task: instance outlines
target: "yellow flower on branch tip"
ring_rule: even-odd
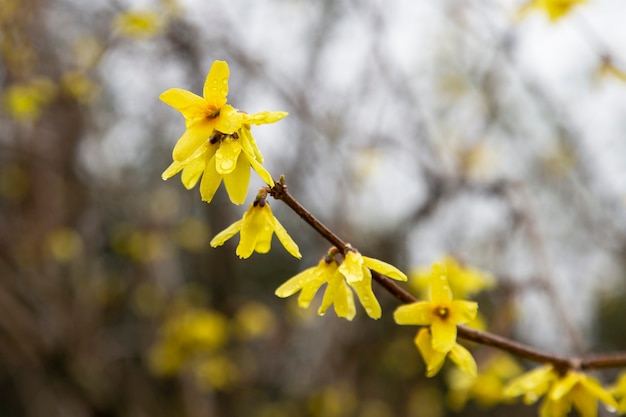
[[[597,401],[599,400],[608,406],[614,409],[618,409],[618,404],[613,396],[607,391],[602,386],[597,380],[581,372],[574,371],[570,370],[558,380],[554,382],[543,403],[540,408],[540,417],[565,417],[569,412],[573,404],[582,417],[597,417]]]
[[[213,247],[221,246],[235,234],[240,233],[240,240],[235,253],[241,258],[247,258],[255,251],[259,253],[266,253],[270,251],[272,237],[275,232],[281,243],[290,254],[298,259],[302,256],[297,245],[277,219],[273,215],[269,203],[265,202],[265,197],[258,197],[244,214],[242,219],[234,223],[214,237],[209,244]]]
[[[308,308],[314,297],[319,289],[323,284],[328,284],[321,304],[318,310],[318,315],[323,316],[332,304],[337,315],[351,321],[356,314],[356,310],[354,302],[353,294],[344,278],[338,271],[338,266],[334,259],[324,256],[317,266],[309,268],[293,277],[281,285],[275,292],[278,297],[285,298],[290,296],[299,291],[298,304],[300,308]]]
[[[518,13],[518,17],[523,17],[532,10],[537,9],[544,11],[548,16],[551,22],[555,22],[566,15],[577,5],[586,2],[586,0],[532,0],[522,7]]]
[[[201,176],[200,192],[203,200],[210,204],[223,178],[225,187],[231,201],[235,204],[243,204],[247,195],[250,178],[250,166],[270,186],[274,185],[271,175],[254,156],[254,145],[250,144],[251,135],[245,126],[233,135],[215,134],[189,158],[183,162],[174,161],[162,174],[163,179],[166,180],[182,170],[181,181],[187,189],[194,188]]]
[[[427,368],[426,376],[431,377],[436,375],[444,364],[446,356],[450,358],[459,368],[463,372],[473,377],[477,376],[477,366],[473,357],[469,351],[456,342],[448,352],[441,352],[432,348],[433,344],[431,332],[428,328],[421,328],[414,341],[426,364]]]
[[[413,325],[430,326],[432,335],[433,349],[442,353],[448,353],[456,343],[457,325],[468,323],[476,317],[478,309],[478,303],[461,300],[453,300],[453,295],[448,284],[445,268],[438,264],[434,264],[432,269],[431,284],[429,294],[429,301],[421,301],[398,307],[393,315],[397,324],[406,325]]]

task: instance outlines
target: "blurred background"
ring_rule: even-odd
[[[360,308],[353,322],[315,314],[319,300],[307,311],[273,295],[275,288],[301,270],[316,264],[330,246],[280,203],[271,201],[273,211],[297,242],[305,257],[296,261],[275,241],[272,252],[242,261],[235,256],[236,239],[215,250],[207,244],[215,234],[242,216],[245,208],[231,205],[222,187],[211,205],[201,202],[198,190],[186,191],[177,177],[162,182],[160,173],[170,164],[172,147],[185,128],[180,114],[157,99],[162,91],[175,86],[199,93],[212,61],[227,60],[231,70],[229,102],[243,111],[281,110],[291,113],[284,121],[252,130],[274,178],[285,173],[290,192],[324,223],[366,255],[391,262],[414,277],[406,287],[419,296],[418,272],[447,255],[483,271],[479,295],[483,328],[554,353],[575,354],[625,349],[626,209],[626,6],[622,0],[589,0],[556,17],[513,0],[462,1],[302,0],[167,0],[155,1],[1,0],[0,15],[0,416],[218,416],[439,417],[447,415],[537,415],[534,407],[501,403],[501,383],[530,365],[490,349],[469,345],[479,364],[479,385],[446,366],[438,377],[428,379],[412,340],[418,328],[395,326],[391,315],[398,302],[376,286],[384,318],[372,322]],[[262,183],[256,178],[251,187],[248,205]],[[613,371],[596,375],[610,384]]]

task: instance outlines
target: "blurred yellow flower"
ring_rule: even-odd
[[[248,258],[255,251],[259,253],[266,253],[270,251],[272,237],[274,233],[285,248],[291,255],[299,259],[302,256],[297,245],[289,235],[282,225],[273,215],[269,204],[265,199],[265,195],[260,194],[250,206],[241,219],[234,223],[214,237],[209,244],[213,247],[217,247],[222,245],[235,234],[240,233],[240,241],[235,252],[242,259]]]
[[[504,390],[504,395],[508,397],[514,397],[523,396],[524,403],[531,404],[535,402],[548,391],[551,386],[558,378],[558,374],[554,369],[552,365],[548,364],[535,369],[524,374],[514,379],[508,383]]]
[[[397,324],[430,326],[434,351],[446,354],[456,345],[457,325],[468,323],[476,317],[478,309],[478,303],[460,300],[453,300],[453,295],[448,283],[445,267],[439,264],[434,264],[432,270],[429,301],[416,302],[398,307],[393,315]]]
[[[461,264],[453,256],[445,256],[439,263],[444,267],[447,272],[448,283],[453,294],[460,299],[466,299],[481,291],[490,289],[494,287],[496,282],[493,276],[480,270]],[[415,268],[409,275],[409,283],[421,296],[427,296],[431,282],[431,268]]]
[[[540,409],[540,415],[543,417],[565,417],[571,409],[572,405],[576,408],[582,417],[597,417],[597,401],[599,400],[608,406],[614,409],[618,409],[618,404],[610,393],[605,390],[598,381],[584,373],[570,370],[563,376],[554,382],[543,403]]]
[[[173,162],[162,174],[163,179],[168,179],[182,170],[181,179],[186,188],[192,189],[201,177],[200,192],[204,201],[210,202],[223,178],[230,200],[235,204],[242,204],[245,199],[250,179],[250,166],[270,186],[274,185],[272,177],[262,165],[263,157],[251,133],[251,125],[273,123],[285,117],[287,112],[271,112],[265,111],[249,115],[234,108],[227,103],[229,70],[226,62],[215,60],[205,81],[203,98],[185,90],[173,88],[160,95],[160,99],[180,111],[186,119],[186,131],[179,139],[173,150]]]
[[[431,377],[436,375],[444,364],[446,356],[450,358],[459,368],[463,372],[473,377],[477,375],[477,365],[472,355],[466,348],[455,342],[453,346],[446,352],[441,352],[433,349],[433,340],[431,330],[427,328],[421,328],[414,341],[426,364],[427,368],[426,376]]]
[[[77,99],[80,103],[87,104],[93,101],[97,97],[100,92],[100,86],[86,76],[85,72],[78,71],[71,71],[64,74],[61,80],[61,85],[65,92]]]
[[[7,87],[2,95],[2,100],[4,107],[10,116],[21,122],[29,122],[36,121],[40,116],[44,106],[52,100],[56,92],[56,87],[53,82],[46,78],[41,77],[26,83],[13,84]]]
[[[541,10],[547,14],[551,22],[554,22],[566,15],[577,5],[586,2],[586,0],[531,0],[529,3],[525,4],[519,12],[519,17],[524,17],[529,12],[536,9]]]
[[[164,26],[162,17],[158,14],[154,12],[143,10],[141,11],[138,10],[134,11],[127,11],[117,15],[113,22],[114,29],[122,36],[134,39],[145,39],[150,38],[158,34]]]

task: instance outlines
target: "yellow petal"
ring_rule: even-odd
[[[255,157],[250,159],[256,159],[259,163],[263,163],[264,159],[258,147],[254,138],[251,133],[250,129],[244,126],[238,131],[240,138],[242,142],[242,147],[244,151]]]
[[[544,400],[539,409],[540,417],[566,417],[570,412],[572,403],[570,395],[559,400],[553,400],[548,397]]]
[[[181,181],[187,190],[192,189],[197,183],[205,169],[206,158],[202,157],[195,160],[188,164],[183,170],[181,177]]]
[[[464,324],[469,322],[475,319],[477,315],[478,309],[478,304],[474,302],[458,300],[455,300],[451,302],[449,309],[449,313],[450,315],[448,319],[452,322],[456,324]]]
[[[581,379],[582,374],[573,371],[569,371],[566,375],[555,382],[552,387],[549,393],[550,399],[554,400],[558,400],[569,393],[570,393],[573,388]]]
[[[240,220],[230,225],[228,228],[217,234],[210,242],[211,247],[217,247],[223,245],[227,240],[231,238],[240,231],[244,220]]]
[[[179,139],[174,148],[172,156],[175,161],[184,162],[190,158],[198,149],[207,142],[214,129],[214,125],[213,120],[209,119],[210,120],[200,120],[190,125]]]
[[[244,114],[238,111],[238,110],[227,104],[222,107],[219,114],[215,119],[215,129],[225,134],[230,134],[234,133],[242,127]]]
[[[356,310],[354,302],[354,297],[352,292],[346,283],[344,279],[340,279],[334,302],[334,308],[336,313],[338,317],[343,317],[350,321],[354,318],[356,314]]]
[[[269,204],[264,207],[256,206],[251,205],[247,212],[244,215],[242,228],[240,234],[240,242],[236,251],[237,255],[242,258],[248,258],[254,250],[259,253],[267,253],[271,247],[271,240],[273,232],[268,216],[268,212]]]
[[[456,342],[457,329],[456,325],[450,322],[441,320],[434,320],[431,326],[431,331],[434,350],[445,353],[450,351]]]
[[[377,259],[367,257],[363,255],[363,261],[365,266],[378,272],[390,278],[395,279],[401,281],[407,281],[407,276],[402,272],[398,269],[392,265]]]
[[[310,285],[310,283],[318,281],[322,274],[322,271],[318,263],[318,266],[309,268],[303,271],[291,278],[276,289],[275,293],[278,297],[285,298],[290,296]],[[309,305],[314,295],[317,290],[318,286],[312,296],[308,299],[301,300],[305,305],[305,309]],[[324,281],[322,280],[321,286]]]
[[[346,279],[350,284],[354,282],[361,281],[363,278],[363,259],[360,253],[359,253],[350,249],[345,256],[343,261],[339,267],[340,272]]]
[[[440,269],[436,263],[433,267],[433,271],[431,279],[430,294],[430,299],[434,304],[445,305],[449,304],[452,300],[452,293],[448,284],[447,278],[445,274]]]
[[[206,101],[201,97],[184,89],[172,88],[161,94],[159,98],[164,102],[182,113],[185,119],[193,121],[206,117]]]
[[[224,183],[230,199],[233,204],[242,205],[245,200],[247,195],[250,179],[250,166],[247,159],[243,153],[240,153],[235,170],[231,173],[224,176]]]
[[[219,109],[226,104],[228,92],[229,69],[228,64],[224,61],[215,61],[212,65],[210,70],[206,77],[203,90],[204,100],[214,109]]]
[[[503,392],[506,397],[517,397],[531,392],[533,394],[526,398],[527,402],[532,403],[536,401],[541,396],[546,393],[555,377],[555,374],[552,365],[545,365],[522,375],[512,380],[505,388]]]
[[[290,236],[285,229],[277,219],[273,216],[274,230],[276,235],[281,243],[289,253],[297,259],[301,259],[302,256],[297,245]]]
[[[229,137],[221,142],[218,149],[215,154],[216,158],[216,169],[219,174],[224,175],[229,174],[235,170],[241,150],[242,150],[240,140]]]
[[[371,274],[368,279],[367,275],[363,280],[354,282],[350,284],[356,293],[361,304],[370,318],[375,319],[379,319],[382,314],[382,310],[372,290],[372,285]]]
[[[583,379],[579,382],[582,386],[586,390],[594,396],[607,405],[613,408],[618,408],[618,404],[613,396],[606,390],[602,386],[598,381],[591,377],[586,374]]]
[[[271,187],[273,187],[275,184],[270,174],[258,161],[246,154],[247,157],[250,164],[255,171],[260,176],[263,181]]]
[[[201,196],[203,201],[210,203],[216,192],[222,180],[222,176],[217,173],[215,169],[215,156],[213,156],[205,166],[205,169],[202,178],[200,186],[200,190]]]
[[[581,417],[597,417],[597,412],[598,406],[597,399],[589,392],[584,389],[581,385],[577,385],[573,390],[571,397],[573,403],[578,410]]]
[[[183,164],[177,161],[173,161],[169,166],[162,174],[162,180],[166,180],[170,178],[176,174],[185,167],[184,166]]]
[[[327,286],[321,303],[317,313],[321,316],[325,315],[328,308],[332,305],[335,300],[338,289],[339,291],[339,286],[343,278],[339,278],[334,274],[327,282]]]
[[[432,349],[432,343],[431,336],[427,328],[422,328],[415,337],[414,342],[421,354],[427,366],[427,377],[432,377],[436,375],[444,364],[446,354],[444,353],[438,352]]]
[[[252,114],[246,114],[244,122],[247,124],[252,124],[256,125],[273,123],[282,119],[288,115],[288,113],[283,111],[276,111],[272,112],[266,111],[256,113]]]
[[[397,324],[404,325],[430,325],[435,319],[433,312],[433,305],[429,302],[422,301],[400,306],[394,311],[394,319]]]
[[[465,348],[457,343],[453,347],[450,351],[448,355],[451,360],[464,372],[469,375],[475,377],[477,376],[477,366],[475,361],[473,357],[469,351]]]

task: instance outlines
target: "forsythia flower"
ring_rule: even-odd
[[[618,408],[617,402],[601,385],[597,380],[581,372],[570,370],[564,375],[559,376],[551,365],[546,365],[519,377],[512,381],[505,390],[505,395],[510,396],[524,395],[526,404],[534,402],[542,395],[547,392],[546,396],[540,408],[540,417],[565,417],[571,409],[572,405],[576,407],[582,417],[597,417],[597,399],[613,408]]]
[[[523,6],[519,13],[522,17],[532,9],[539,9],[544,11],[553,23],[570,12],[573,7],[579,4],[586,2],[586,0],[532,0],[524,6]]]
[[[340,266],[334,258],[338,251],[334,247],[317,265],[302,272],[293,277],[278,288],[275,293],[279,297],[285,298],[301,291],[298,300],[298,305],[302,308],[307,308],[321,286],[326,282],[327,286],[321,305],[318,310],[318,315],[324,315],[328,308],[333,304],[337,316],[352,320],[356,313],[352,289],[356,293],[359,300],[369,316],[374,319],[380,318],[382,310],[371,288],[372,276],[369,268],[398,280],[406,280],[406,276],[396,268],[391,265],[379,260],[363,256],[354,249],[350,248]]]
[[[185,118],[186,130],[175,146],[172,154],[174,161],[162,174],[163,179],[168,179],[182,170],[182,181],[186,188],[193,188],[202,175],[200,191],[204,201],[210,202],[223,178],[230,200],[236,204],[242,204],[245,199],[250,178],[251,166],[268,185],[274,185],[271,175],[262,167],[263,158],[251,133],[251,125],[273,123],[285,117],[287,112],[261,112],[249,115],[236,109],[227,103],[229,69],[227,63],[215,60],[207,76],[204,87],[204,97],[200,97],[188,91],[176,88],[168,90],[160,96],[161,100],[180,111]]]
[[[298,259],[302,256],[297,245],[277,219],[273,215],[269,203],[266,202],[264,193],[260,193],[244,214],[242,219],[234,223],[226,229],[221,232],[211,240],[210,245],[214,247],[223,245],[225,241],[229,239],[239,232],[240,234],[240,240],[235,253],[241,258],[247,258],[255,251],[259,253],[266,253],[270,250],[272,237],[275,232],[282,244],[289,253]]]
[[[415,343],[426,363],[427,367],[426,375],[429,377],[435,376],[439,371],[443,365],[447,355],[463,372],[475,378],[477,372],[477,366],[473,357],[469,351],[456,342],[448,352],[440,352],[432,348],[433,343],[430,329],[422,327],[415,338]]]
[[[397,308],[394,314],[394,318],[397,324],[430,326],[432,337],[432,348],[436,351],[446,354],[456,345],[457,325],[468,323],[476,317],[478,308],[478,303],[460,300],[454,300],[448,282],[445,268],[438,264],[434,264],[432,269],[430,293],[429,297],[430,301],[423,301],[401,306]]]

